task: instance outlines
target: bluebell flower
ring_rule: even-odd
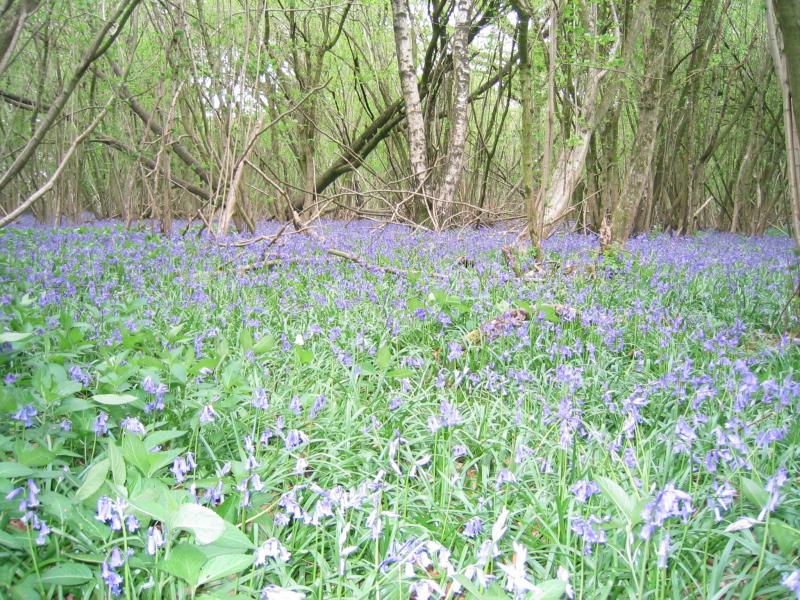
[[[213,423],[217,417],[217,413],[211,404],[206,404],[202,409],[200,414],[199,419],[200,424],[206,424]]]
[[[152,526],[148,528],[146,542],[146,551],[148,555],[155,556],[157,549],[163,546],[165,542],[160,528]]]
[[[38,414],[36,409],[34,408],[32,404],[27,404],[21,408],[14,414],[12,418],[22,423],[25,428],[29,428],[33,426],[33,422],[32,419]]]
[[[286,435],[285,440],[285,446],[287,450],[291,451],[309,442],[308,436],[304,432],[297,430],[289,430]]]
[[[784,576],[781,581],[782,585],[790,590],[796,594],[796,600],[800,600],[800,570],[795,570],[789,574]]]
[[[325,395],[318,395],[315,400],[310,412],[310,418],[315,419],[316,417],[322,410],[326,404],[327,401]]]
[[[527,549],[516,541],[512,543],[514,552],[511,563],[502,563],[497,566],[506,574],[506,582],[505,589],[514,593],[515,597],[519,598],[528,592],[539,589],[534,584],[527,579],[526,565],[527,555]]]
[[[108,432],[108,419],[109,417],[107,413],[101,411],[98,415],[94,421],[93,425],[93,429],[94,433],[98,436],[105,436]]]
[[[305,593],[294,591],[272,584],[271,584],[262,589],[261,594],[261,600],[302,600],[306,597]]]
[[[302,416],[302,404],[299,396],[293,396],[291,400],[289,405],[289,409],[297,416]]]
[[[481,532],[483,527],[481,519],[478,517],[472,517],[465,523],[463,531],[464,536],[473,539],[477,537]]]
[[[291,555],[283,545],[275,538],[271,538],[264,542],[255,552],[255,563],[257,566],[261,566],[265,565],[268,559],[284,563],[288,561]]]
[[[267,393],[265,389],[261,388],[257,388],[254,393],[252,401],[252,405],[256,408],[262,410],[266,410],[269,406],[269,398]]]
[[[464,445],[457,445],[452,448],[453,459],[458,459],[468,455],[469,453],[467,447]]]
[[[498,490],[504,485],[510,483],[517,483],[517,478],[512,472],[507,469],[501,469],[497,475],[495,485]]]
[[[727,482],[719,484],[716,480],[713,484],[714,494],[708,498],[707,502],[708,506],[712,509],[715,515],[715,521],[722,521],[722,511],[727,511],[730,507],[737,494],[736,490]]]
[[[599,544],[603,544],[607,542],[607,535],[605,530],[601,527],[594,527],[603,523],[607,520],[600,518],[594,515],[591,515],[585,519],[579,516],[571,517],[571,530],[577,535],[582,538],[584,545],[583,551],[586,556],[591,555],[593,550],[593,546]]]
[[[137,418],[129,416],[123,419],[120,424],[127,432],[143,435],[146,433],[144,425]]]
[[[780,501],[780,489],[788,480],[788,474],[786,468],[781,466],[772,477],[769,478],[765,487],[769,495],[767,503],[763,508],[759,516],[759,520],[764,520],[767,515],[776,509]]]
[[[655,529],[662,526],[666,519],[674,517],[681,517],[685,523],[693,511],[691,495],[675,488],[673,483],[668,483],[663,490],[659,491],[654,499],[646,505],[641,514],[644,522],[641,532],[642,539],[649,540]]]
[[[658,568],[666,568],[668,564],[668,560],[671,547],[671,539],[669,534],[666,534],[662,540],[659,544],[656,551],[657,559],[657,564]]]
[[[594,481],[586,480],[579,480],[570,488],[571,492],[575,495],[577,500],[582,503],[586,502],[590,497],[600,492],[600,488]]]

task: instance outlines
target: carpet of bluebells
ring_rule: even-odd
[[[109,223],[59,229],[20,225],[0,235],[0,598],[216,598],[315,599],[562,598],[800,598],[800,356],[795,309],[785,310],[793,286],[794,243],[782,235],[753,239],[706,232],[685,239],[656,234],[631,240],[625,253],[598,259],[595,238],[562,234],[547,241],[545,268],[517,278],[500,252],[516,235],[498,230],[462,231],[437,235],[359,222],[321,224],[313,237],[287,232],[272,244],[278,225],[263,224],[264,241],[245,246],[177,230],[171,237]],[[325,253],[330,247],[359,255],[363,265]],[[533,266],[530,256],[520,256],[523,272]]]

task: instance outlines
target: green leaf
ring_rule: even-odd
[[[117,486],[124,486],[127,476],[126,467],[123,455],[119,447],[111,441],[108,447],[108,456],[110,460],[111,470],[114,482]]]
[[[274,348],[275,344],[275,338],[270,334],[268,334],[258,340],[254,345],[252,349],[256,355],[260,355],[270,351]]]
[[[113,406],[129,404],[137,400],[137,397],[129,394],[101,394],[92,396],[92,400],[100,404]]]
[[[384,371],[388,366],[391,360],[392,355],[390,345],[383,345],[378,351],[375,357],[375,363],[378,368]]]
[[[145,474],[149,477],[152,477],[158,471],[174,461],[186,448],[177,448],[172,450],[161,452],[153,452],[149,453],[150,464]]]
[[[170,522],[171,527],[175,529],[182,529],[190,531],[194,534],[197,541],[201,544],[209,544],[213,542],[223,534],[225,521],[211,509],[195,504],[187,503],[179,506],[178,510],[172,516]]]
[[[48,569],[43,572],[39,580],[42,585],[55,585],[70,586],[81,585],[92,579],[93,575],[92,571],[85,565],[74,562],[64,562]]]
[[[196,587],[200,574],[200,570],[206,559],[205,555],[193,544],[182,543],[171,549],[170,556],[165,560],[159,562],[155,567],[183,580],[190,584],[192,587]]]
[[[187,382],[188,376],[186,367],[180,363],[175,363],[170,366],[170,372],[173,377],[179,382],[184,384]]]
[[[202,585],[208,582],[216,580],[242,571],[252,565],[255,557],[251,554],[226,554],[209,559],[201,568],[198,581],[198,585]]]
[[[566,582],[559,579],[552,579],[537,585],[540,593],[534,596],[539,600],[558,600],[562,597],[566,590]]]
[[[76,493],[76,500],[83,501],[89,498],[97,492],[105,481],[110,468],[110,460],[106,458],[101,460],[90,467],[86,472],[84,478],[84,482]]]
[[[186,431],[176,430],[163,430],[152,433],[144,438],[143,444],[146,449],[150,449],[156,446],[159,446],[167,442],[181,437],[187,433]]]
[[[640,521],[640,511],[636,509],[638,504],[637,499],[628,494],[614,481],[605,477],[597,477],[596,480],[601,489],[614,503],[618,509],[621,515],[625,517],[632,526]]]
[[[33,332],[4,332],[0,334],[0,344],[5,343],[11,343],[23,341],[33,336]]]
[[[236,554],[253,550],[255,547],[251,540],[235,525],[228,521],[224,521],[224,530],[221,536],[212,543],[202,547],[203,552],[207,558],[211,558],[227,554]]]
[[[796,549],[800,548],[800,533],[782,521],[774,517],[770,517],[768,526],[770,535],[775,539],[782,553],[788,559]]]
[[[240,331],[239,342],[241,346],[245,351],[253,349],[254,344],[252,335],[248,329],[244,328]]]
[[[25,548],[27,549],[29,541],[27,536],[17,535],[13,535],[0,529],[0,546],[5,546],[5,547],[17,550]]]
[[[295,354],[297,358],[300,365],[306,365],[312,362],[314,357],[313,353],[309,350],[301,346],[298,345],[294,346]]]
[[[747,499],[758,507],[763,507],[769,500],[769,494],[764,486],[753,480],[748,478],[742,478],[741,485],[742,493]]]
[[[0,477],[10,479],[10,478],[27,477],[31,475],[34,471],[27,466],[14,462],[4,462],[0,464]]]
[[[55,454],[45,448],[40,446],[28,447],[20,451],[17,457],[19,462],[29,467],[42,467],[51,464],[55,458]]]
[[[122,442],[122,453],[127,463],[133,465],[144,474],[146,474],[151,464],[150,454],[140,438],[134,435],[124,435]]]

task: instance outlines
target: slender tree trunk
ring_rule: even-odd
[[[515,6],[518,22],[518,40],[521,107],[522,112],[520,121],[521,129],[521,136],[520,143],[521,149],[522,191],[525,201],[529,237],[538,258],[541,251],[541,237],[542,229],[539,217],[540,213],[537,206],[537,195],[534,189],[534,176],[533,125],[534,115],[530,52],[529,43],[529,31],[530,15],[517,2]]]
[[[42,118],[31,137],[17,155],[14,161],[0,177],[0,193],[25,166],[34,154],[36,150],[61,113],[68,100],[77,87],[89,67],[103,55],[109,49],[123,29],[131,14],[141,0],[123,0],[118,6],[116,10],[95,35],[90,45],[83,54],[80,64],[65,84],[61,91],[49,106],[49,110]]]
[[[792,202],[792,228],[796,242],[800,245],[800,4],[795,0],[766,0],[767,8],[767,20],[773,58],[783,97],[783,110],[786,141],[787,171]]]
[[[452,126],[448,149],[448,160],[442,186],[437,199],[441,206],[441,210],[451,214],[456,188],[463,169],[465,145],[468,126],[468,106],[470,75],[468,51],[468,40],[470,13],[468,0],[457,0],[455,8],[455,30],[452,42],[452,48],[454,83],[454,98],[452,108]]]
[[[638,102],[638,123],[628,168],[621,194],[612,211],[612,243],[623,245],[632,231],[634,220],[643,196],[651,179],[651,170],[656,144],[656,136],[659,119],[661,81],[673,10],[673,0],[655,0],[652,16],[652,27],[645,53],[645,79]]]
[[[412,169],[415,196],[410,205],[416,208],[412,211],[417,219],[424,214],[426,205],[434,227],[438,227],[435,207],[428,206],[427,185],[428,165],[424,123],[416,72],[413,60],[410,17],[407,0],[392,0],[393,24],[397,58],[401,87],[405,104],[406,119],[408,126],[409,155]],[[425,200],[421,203],[415,199],[421,196]]]

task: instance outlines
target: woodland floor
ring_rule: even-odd
[[[256,598],[549,598],[787,598],[800,583],[800,419],[800,347],[789,331],[794,243],[783,235],[751,238],[709,232],[678,239],[660,233],[635,239],[615,258],[597,258],[595,238],[565,234],[547,241],[545,269],[535,270],[529,256],[518,257],[518,278],[500,252],[516,235],[490,230],[413,235],[405,228],[358,222],[321,224],[312,236],[284,232],[273,244],[279,225],[263,224],[264,241],[240,247],[194,235],[166,237],[109,223],[73,228],[16,227],[0,232],[0,580],[0,597]]]

